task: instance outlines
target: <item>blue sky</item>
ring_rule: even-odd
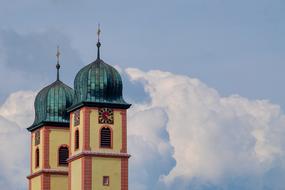
[[[282,121],[285,104],[285,92],[283,88],[285,64],[285,2],[281,0],[187,0],[154,0],[134,1],[130,0],[108,1],[85,0],[80,2],[73,0],[46,0],[41,2],[34,0],[15,0],[7,1],[1,0],[0,13],[0,102],[3,110],[7,108],[7,102],[13,93],[22,92],[35,92],[55,80],[56,46],[61,45],[61,79],[71,86],[78,70],[96,58],[96,36],[97,24],[101,23],[102,33],[102,57],[107,63],[121,67],[124,80],[124,94],[130,102],[136,105],[131,112],[133,116],[129,123],[136,125],[136,114],[160,113],[161,123],[157,123],[158,130],[155,140],[142,137],[142,141],[147,140],[156,144],[158,140],[169,150],[148,159],[148,163],[135,162],[134,168],[145,167],[147,176],[140,179],[136,174],[132,177],[135,189],[150,189],[156,184],[158,189],[167,184],[161,176],[167,176],[170,186],[180,190],[192,188],[204,190],[209,189],[255,189],[267,189],[268,184],[280,182],[274,175],[285,172],[279,164],[283,165],[283,157],[274,156],[276,152],[266,150],[270,157],[272,164],[268,169],[258,169],[258,175],[243,171],[221,170],[219,174],[186,173],[182,175],[179,167],[192,166],[200,164],[195,162],[178,161],[184,160],[177,150],[171,122],[184,120],[174,117],[175,113],[167,105],[176,104],[171,100],[164,102],[157,97],[168,93],[168,89],[163,89],[159,95],[151,90],[170,78],[190,88],[177,87],[177,97],[197,96],[191,92],[197,86],[201,95],[209,97],[209,101],[194,98],[184,105],[197,106],[193,101],[200,101],[201,105],[212,107],[226,115],[227,110],[244,110],[237,113],[257,113],[254,118],[263,118],[263,111],[267,110],[268,119],[265,123],[269,126]],[[238,123],[236,127],[256,126],[239,115],[228,118],[213,117],[209,113],[209,120],[222,125],[226,123]],[[166,160],[154,172],[150,163],[157,158]],[[158,70],[163,73],[156,74],[161,77],[155,79],[150,70]],[[214,101],[223,102],[226,97],[226,105],[208,103]],[[266,175],[270,180],[265,185],[261,182]],[[2,112],[2,116],[9,120],[8,111]],[[239,149],[243,144],[235,144],[230,147]],[[136,141],[138,147],[145,149],[140,141]],[[164,71],[172,73],[166,80]],[[189,147],[198,142],[189,140]],[[137,134],[133,131],[130,135],[131,140]],[[207,153],[210,149],[205,145],[203,150]],[[137,78],[137,73],[144,73],[142,77]],[[241,187],[234,182],[241,180]],[[213,180],[213,176],[219,176],[219,180]],[[251,108],[246,109],[240,105],[246,105]],[[196,83],[194,78],[198,79],[202,83]],[[226,179],[226,172],[232,174]],[[241,137],[249,137],[241,132]],[[0,183],[6,184],[4,177]],[[135,68],[139,70],[130,70],[126,68]],[[182,77],[189,77],[190,82]],[[268,147],[275,147],[275,142]],[[259,103],[260,98],[266,102]],[[198,105],[197,110],[203,111]],[[204,113],[198,111],[192,114]],[[150,131],[144,131],[145,136]],[[185,88],[189,93],[184,94]],[[234,154],[226,151],[225,154]],[[162,83],[154,82],[156,79]],[[31,120],[24,121],[28,124]],[[210,167],[205,167],[207,172]],[[253,160],[247,160],[249,164]]]
[[[1,31],[15,32],[21,38],[38,35],[40,39],[27,39],[21,42],[22,49],[31,46],[31,40],[40,43],[47,43],[41,48],[46,48],[44,57],[38,52],[33,51],[32,47],[23,51],[22,57],[14,57],[13,66],[30,54],[36,58],[29,66],[49,68],[46,72],[47,77],[52,78],[52,72],[55,44],[72,47],[77,54],[77,60],[72,63],[71,56],[72,52],[66,52],[62,50],[63,68],[77,67],[69,72],[64,70],[67,82],[71,83],[74,73],[82,66],[92,61],[96,55],[96,31],[97,23],[100,22],[102,27],[102,55],[109,63],[118,65],[123,68],[130,67],[136,67],[144,70],[155,69],[160,69],[199,78],[226,95],[236,93],[252,98],[258,98],[269,99],[273,102],[284,106],[284,91],[281,87],[283,81],[285,38],[284,14],[285,4],[283,0],[242,0],[238,1],[224,0],[209,0],[147,1],[133,1],[129,0],[117,1],[96,1],[86,0],[81,2],[62,0],[54,0],[39,2],[32,0],[25,1],[5,1],[1,3],[0,14]],[[5,46],[12,46],[9,51],[14,52],[13,45],[18,46],[16,39],[12,36]],[[21,88],[15,84],[15,89]],[[35,88],[39,88],[38,84]]]

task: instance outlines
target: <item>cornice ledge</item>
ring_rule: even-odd
[[[88,151],[84,151],[82,152],[70,157],[67,161],[67,162],[71,162],[72,161],[80,158],[85,156],[94,157],[101,157],[118,158],[127,158],[131,157],[131,155],[126,153],[112,153],[102,152]]]
[[[68,170],[56,169],[44,169],[40,170],[26,177],[29,179],[36,177],[42,174],[48,174],[63,175],[68,175]]]

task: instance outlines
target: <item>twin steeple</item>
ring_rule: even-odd
[[[33,124],[27,128],[31,133],[30,153],[31,159],[30,163],[29,188],[31,190],[57,190],[61,189],[76,190],[108,189],[117,190],[128,190],[128,160],[130,156],[127,151],[127,110],[131,105],[124,101],[122,92],[123,88],[122,79],[119,72],[113,67],[100,59],[100,25],[97,32],[98,41],[96,45],[98,49],[96,60],[80,69],[77,73],[74,79],[74,89],[60,81],[60,58],[61,53],[58,46],[54,56],[57,75],[55,81],[40,90],[36,97],[34,102],[35,118]]]

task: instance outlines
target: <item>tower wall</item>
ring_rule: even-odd
[[[68,167],[66,166],[59,165],[59,159],[58,151],[60,146],[65,146],[69,147],[69,128],[62,128],[55,126],[44,126],[36,130],[31,133],[31,174],[32,175],[28,176],[29,182],[29,190],[63,190],[68,188]],[[39,151],[39,167],[36,167],[36,152],[37,148]],[[40,132],[40,143],[36,145],[36,133]]]
[[[128,160],[129,156],[127,153],[127,149],[126,109],[113,109],[114,120],[113,124],[99,123],[99,107],[84,107],[80,109],[79,124],[75,125],[76,113],[78,114],[78,110],[70,113],[70,129],[71,139],[70,143],[71,151],[71,155],[69,159],[69,182],[70,186],[69,190],[76,190],[78,189],[85,190],[97,189],[128,190]],[[100,131],[103,127],[107,127],[111,129],[111,148],[104,148],[100,147]],[[79,148],[75,150],[75,131],[79,130]],[[109,182],[108,186],[103,184],[103,178],[108,177]]]
[[[67,170],[67,166],[60,166],[58,163],[58,151],[60,147],[61,146],[65,146],[69,148],[69,128],[55,128],[50,130],[50,140],[49,145],[50,149],[49,158],[49,162],[50,168],[55,169],[60,169]]]
[[[43,158],[43,154],[44,146],[43,147],[44,141],[44,129],[42,128],[32,132],[31,135],[31,166],[30,164],[31,169],[31,173],[34,173],[40,171],[43,167],[43,160],[41,159],[39,159],[39,165],[40,166],[36,167],[36,149],[39,149],[39,152],[40,158]],[[40,143],[37,145],[35,144],[36,132],[39,132],[40,134]]]
[[[95,180],[92,180],[92,189],[107,189],[105,190],[121,189],[121,159],[119,158],[111,158],[99,157],[95,157],[93,158],[92,159],[92,178]],[[109,176],[110,180],[110,185],[108,186],[103,186],[103,176]]]
[[[90,145],[91,151],[98,151],[117,152],[121,152],[122,148],[122,116],[121,112],[123,112],[126,110],[119,110],[114,109],[114,124],[99,124],[98,121],[98,108],[91,108],[90,111]],[[112,148],[100,148],[100,129],[105,126],[110,127],[112,132]]]
[[[50,181],[50,189],[53,190],[68,190],[68,176],[56,175],[52,175]]]
[[[35,177],[31,179],[30,180],[30,186],[29,190],[34,190],[39,189],[40,190],[41,188],[41,176],[36,176],[38,177]]]
[[[69,183],[69,188],[70,190],[74,190],[81,189],[82,183],[82,172],[81,174],[82,166],[82,160],[80,159],[76,159],[78,160],[75,160],[70,163],[70,167],[68,168],[70,168]]]
[[[83,115],[84,113],[82,109],[79,110],[80,114],[80,120],[79,125],[76,125],[75,127],[74,120],[74,114],[70,114],[70,146],[70,156],[72,156],[80,152],[82,152],[83,144]],[[75,131],[78,130],[79,132],[79,147],[77,150],[75,147]]]

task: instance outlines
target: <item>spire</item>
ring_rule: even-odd
[[[97,37],[97,41],[98,39],[97,44],[97,59],[100,59],[100,49],[101,45],[100,40],[100,32],[101,34],[100,24],[98,24]]]
[[[57,80],[59,80],[59,72],[60,66],[59,61],[60,55],[59,46],[57,46],[57,54],[56,52],[57,62],[56,66],[57,72]]]

